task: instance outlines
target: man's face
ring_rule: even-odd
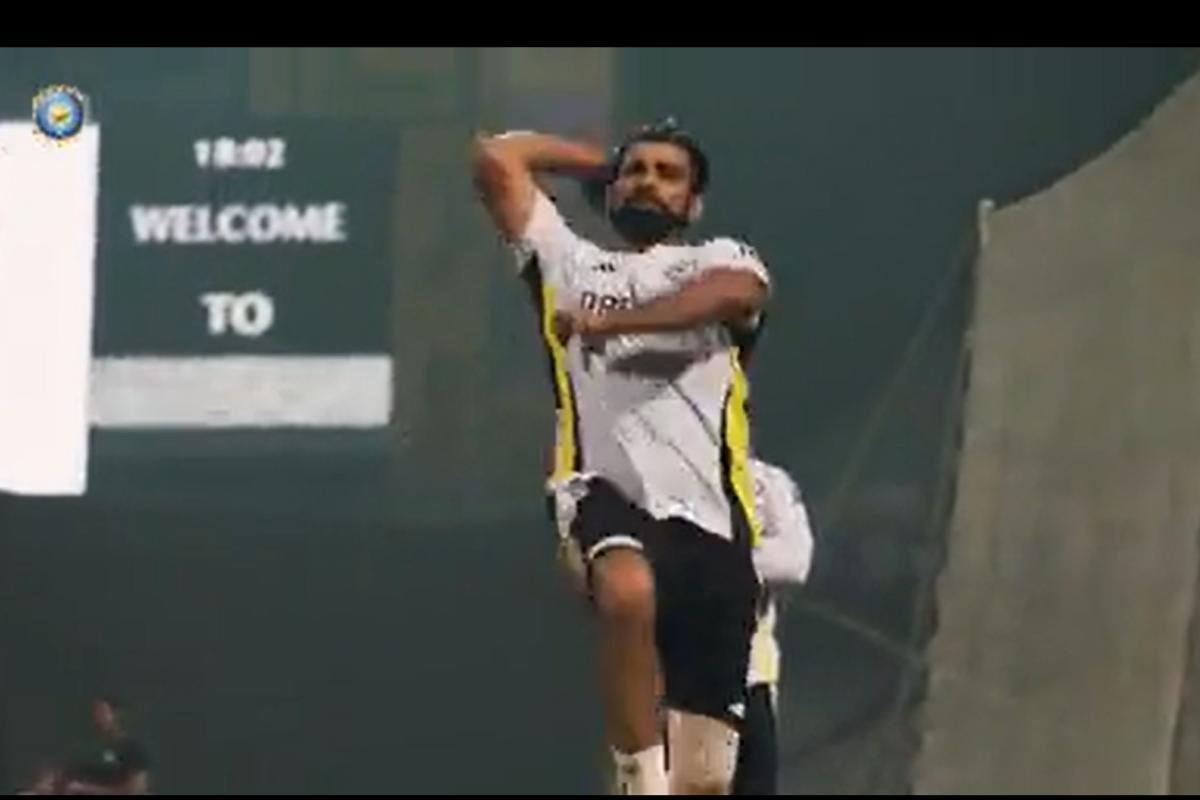
[[[627,205],[668,212],[681,219],[687,219],[695,196],[692,190],[692,164],[687,150],[675,144],[664,142],[640,142],[628,147],[610,189],[610,202],[613,208],[621,208]]]

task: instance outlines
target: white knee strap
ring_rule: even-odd
[[[670,709],[668,713],[668,745],[671,794],[715,793],[729,794],[737,763],[739,736],[735,730],[720,720]]]

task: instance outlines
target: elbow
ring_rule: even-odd
[[[515,182],[516,171],[509,160],[491,139],[476,140],[472,154],[472,176],[475,186],[486,200],[503,197],[510,191]]]
[[[471,148],[471,166],[474,181],[477,187],[488,194],[493,194],[501,190],[507,182],[508,171],[502,154],[499,147],[493,138],[480,135],[476,137]]]
[[[497,146],[494,138],[483,134],[476,134],[473,139],[470,151],[470,157],[473,168],[477,170],[489,162],[495,160],[496,156]]]

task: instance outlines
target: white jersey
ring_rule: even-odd
[[[808,514],[799,490],[791,476],[780,467],[752,458],[750,464],[755,494],[755,507],[760,519],[762,534],[753,555],[756,568],[761,579],[769,584],[799,584],[805,581],[810,570],[814,543]]]
[[[714,239],[698,245],[658,245],[644,252],[608,251],[574,234],[545,194],[538,192],[526,231],[515,244],[519,265],[533,292],[550,361],[558,414],[555,458],[550,482],[581,472],[600,475],[613,483],[632,501],[657,518],[682,517],[717,535],[733,539],[741,529],[757,540],[753,483],[749,471],[750,436],[746,405],[748,388],[740,360],[758,325],[757,319],[746,333],[737,335],[724,325],[714,324],[685,332],[611,336],[599,350],[589,350],[575,336],[565,348],[555,337],[552,324],[554,311],[575,308],[599,310],[631,307],[678,290],[682,284],[715,267],[748,270],[769,286],[767,270],[750,247],[730,239]]]
[[[762,525],[761,538],[753,553],[753,559],[761,580],[768,585],[804,584],[810,571],[813,549],[813,537],[808,515],[799,490],[790,475],[782,468],[751,458],[750,465],[755,487],[755,503]],[[781,655],[775,632],[777,612],[773,597],[768,596],[765,607],[760,610],[751,644],[746,685],[773,684],[779,683]]]

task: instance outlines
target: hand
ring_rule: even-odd
[[[572,337],[577,335],[582,338],[586,347],[595,348],[602,345],[602,338],[608,333],[604,315],[588,310],[567,310],[556,312],[554,316],[554,327],[556,335],[565,346]]]

